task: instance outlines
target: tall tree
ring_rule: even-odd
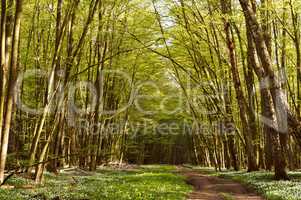
[[[1,148],[0,165],[0,182],[3,182],[4,178],[4,174],[7,156],[8,143],[11,124],[13,114],[14,110],[14,98],[16,94],[14,93],[18,92],[15,88],[17,80],[18,72],[18,62],[19,44],[21,24],[21,18],[23,1],[21,0],[16,0],[16,7],[14,25],[11,54],[11,58],[9,70],[9,77],[7,89],[6,106],[4,118],[4,122],[2,132]]]

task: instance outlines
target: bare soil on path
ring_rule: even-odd
[[[194,186],[194,191],[188,196],[188,200],[226,200],[230,199],[241,200],[265,200],[253,191],[246,187],[234,181],[210,176],[203,175],[198,172],[192,170],[188,170],[182,169],[181,168],[180,173],[187,177],[187,183]]]

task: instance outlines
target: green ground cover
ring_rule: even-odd
[[[57,176],[52,174],[46,173],[44,184],[38,187],[28,187],[34,185],[31,181],[18,177],[14,177],[9,180],[8,184],[15,187],[14,189],[0,189],[0,199],[13,200],[26,200],[30,199],[35,200],[41,199],[60,200],[99,200],[103,199],[122,200],[128,200],[132,199],[143,200],[159,199],[170,200],[180,200],[185,199],[186,195],[193,189],[185,183],[184,177],[177,175],[172,172],[176,169],[171,166],[142,166],[136,169],[126,170],[114,170],[107,168],[101,169],[94,173],[90,173],[82,171],[76,171],[64,172]]]

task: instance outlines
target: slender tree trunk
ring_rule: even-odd
[[[6,102],[6,108],[4,118],[4,123],[2,133],[1,147],[0,168],[0,181],[1,183],[4,179],[4,172],[6,163],[8,144],[10,130],[12,117],[13,113],[14,97],[16,91],[15,88],[17,77],[18,57],[19,45],[20,31],[21,21],[22,7],[23,1],[21,0],[16,0],[16,7],[14,27],[12,45],[11,57],[10,70],[10,75],[8,84],[8,88]]]
[[[296,12],[294,8],[293,2],[291,0],[289,1],[291,14],[293,29],[293,42],[295,47],[296,57],[296,66],[297,80],[296,84],[297,88],[297,98],[296,100],[297,104],[296,111],[298,116],[300,117],[301,113],[300,114],[301,96],[301,53],[300,38],[301,40],[300,33],[300,20],[299,13]],[[282,19],[285,20],[285,19],[286,18]]]
[[[236,93],[236,97],[239,107],[240,113],[240,117],[242,124],[244,130],[243,130],[246,142],[246,147],[248,162],[248,171],[254,171],[258,170],[258,168],[256,162],[256,158],[254,154],[254,148],[252,144],[253,143],[252,139],[252,135],[249,122],[248,123],[246,101],[243,93],[237,64],[236,60],[235,45],[233,37],[231,33],[231,26],[230,22],[226,19],[224,17],[224,25],[226,36],[227,45],[229,53],[230,61],[232,76]],[[227,14],[231,13],[231,1],[229,0],[225,0],[227,1],[222,0],[221,2],[223,14]]]
[[[7,76],[6,71],[7,66],[6,65],[6,22],[6,0],[2,0],[1,3],[1,53],[0,62],[1,66],[0,71],[0,114],[0,143],[1,145],[2,132],[3,116],[4,112],[5,96],[5,92],[6,78]]]

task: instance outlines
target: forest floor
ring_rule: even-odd
[[[136,166],[122,168],[110,167],[104,167],[100,168],[95,172],[89,172],[74,168],[63,170],[57,175],[46,172],[42,185],[36,185],[30,180],[15,176],[9,179],[5,187],[0,189],[0,200],[158,200],[181,200],[186,199],[187,195],[191,192],[193,188],[185,182],[185,177],[176,173],[176,166],[154,165]]]
[[[273,180],[273,173],[263,171],[248,173],[244,171],[229,171],[217,172],[211,168],[202,168],[190,166],[180,167],[164,165],[144,165],[140,166],[126,166],[121,168],[115,167],[101,167],[95,172],[89,172],[76,168],[72,168],[63,170],[57,175],[46,172],[42,185],[35,185],[33,181],[18,176],[14,176],[10,178],[4,187],[0,188],[0,200],[104,200],[161,200],[223,200],[263,200],[264,198],[268,200],[301,200],[301,172],[289,172],[290,181],[277,181]],[[256,195],[256,193],[260,194],[263,196]]]

